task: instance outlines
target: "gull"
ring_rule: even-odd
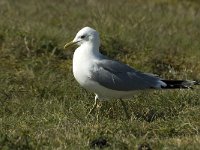
[[[113,60],[101,54],[99,50],[100,42],[99,33],[95,30],[89,27],[84,27],[78,32],[73,40],[65,45],[64,48],[65,49],[70,46],[75,44],[79,46],[75,51],[73,57],[73,74],[78,83],[84,88],[89,91],[95,93],[95,102],[92,108],[89,113],[91,113],[97,105],[97,100],[120,99],[124,108],[126,116],[128,116],[128,114],[122,99],[127,98],[132,98],[136,91],[151,89],[169,89],[186,88],[190,88],[192,85],[199,84],[197,81],[185,80],[164,80],[157,76],[149,73],[144,73],[118,61]]]

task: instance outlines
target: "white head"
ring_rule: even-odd
[[[64,48],[68,47],[69,46],[74,44],[78,44],[80,46],[84,44],[88,44],[87,43],[94,45],[93,46],[99,47],[100,45],[99,33],[95,30],[89,27],[85,27],[83,28],[78,32],[73,40],[73,41],[70,42],[65,45]]]

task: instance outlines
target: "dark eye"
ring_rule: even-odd
[[[82,34],[81,39],[83,39],[87,36],[83,35]]]

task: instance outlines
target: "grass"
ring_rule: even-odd
[[[102,40],[101,51],[112,58],[122,61],[140,70],[155,73],[166,79],[200,79],[200,30],[200,3],[196,0],[153,0],[149,1],[145,0],[128,1],[114,0],[91,1],[87,0],[79,1],[60,0],[56,1],[51,0],[37,1],[32,0],[26,1],[1,0],[0,7],[0,79],[0,149],[88,149],[93,148],[97,145],[110,149],[142,149],[146,148],[153,149],[198,149],[200,145],[200,102],[199,87],[195,87],[193,90],[155,91],[140,93],[126,102],[131,119],[126,120],[120,101],[112,100],[103,102],[102,108],[98,109],[88,117],[85,117],[94,102],[94,95],[82,89],[74,79],[71,69],[73,51],[63,51],[63,45],[74,37],[77,31],[86,25],[99,30]]]

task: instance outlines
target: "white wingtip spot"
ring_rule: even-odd
[[[159,79],[157,87],[159,88],[164,87],[168,86],[167,85],[166,83],[160,80]]]

